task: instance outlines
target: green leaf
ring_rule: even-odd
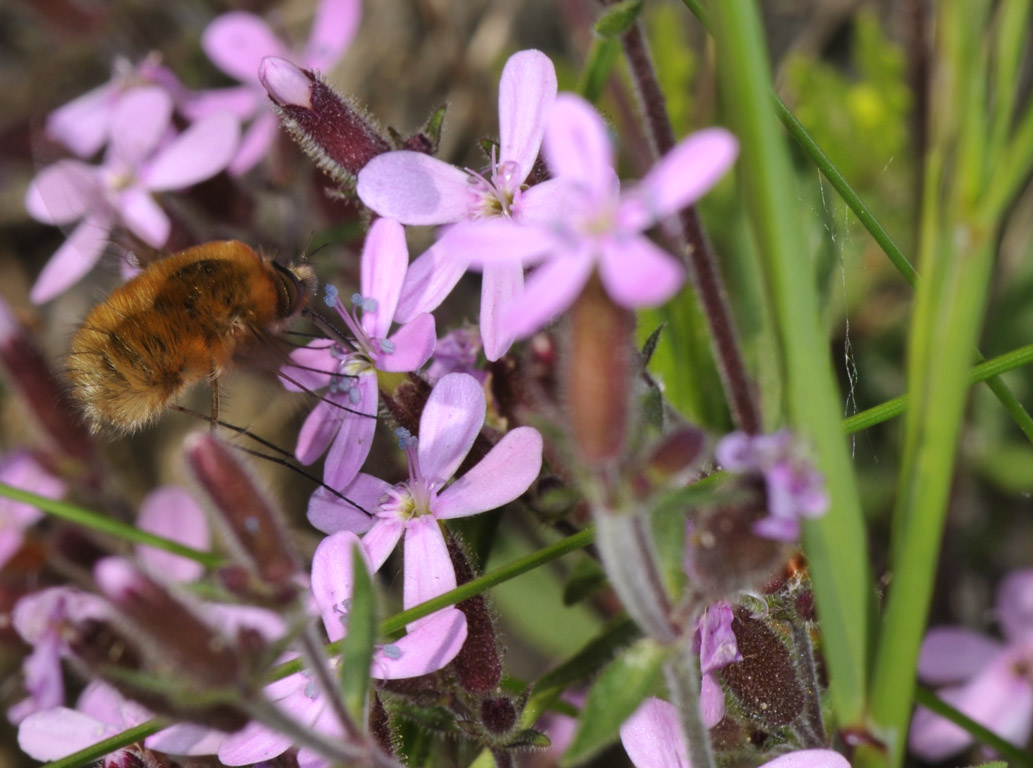
[[[583,762],[617,739],[619,727],[658,686],[662,676],[662,665],[668,651],[649,639],[643,639],[631,647],[605,669],[590,690],[581,714],[577,731],[572,743],[564,755],[562,765],[569,766]]]
[[[643,0],[624,0],[608,7],[606,11],[600,16],[595,25],[595,32],[604,39],[618,37],[624,34],[637,20],[643,6]]]
[[[585,99],[593,103],[598,101],[620,54],[620,45],[618,40],[612,39],[594,38],[585,65],[580,77],[577,90]]]
[[[341,686],[345,704],[355,721],[361,723],[366,719],[366,700],[370,677],[370,671],[374,649],[376,626],[372,581],[363,557],[356,546],[352,559],[353,571],[353,590],[348,615],[348,631],[342,645]]]

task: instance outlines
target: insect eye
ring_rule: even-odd
[[[287,268],[275,262],[271,262],[279,278],[280,289],[278,299],[277,314],[282,320],[295,315],[303,309],[309,298],[315,292],[316,282],[315,275],[311,267],[304,265]]]

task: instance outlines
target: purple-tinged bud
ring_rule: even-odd
[[[485,698],[481,703],[480,717],[484,728],[490,733],[496,735],[507,733],[515,726],[517,718],[517,711],[513,703],[509,698],[501,697]]]
[[[5,302],[0,298],[0,364],[7,380],[18,393],[55,450],[77,462],[89,463],[95,456],[94,443],[64,388],[60,386],[39,349]]]
[[[641,469],[633,479],[637,493],[642,497],[649,496],[655,489],[687,484],[701,477],[701,460],[706,442],[706,436],[703,431],[694,427],[682,427],[664,436],[653,448]]]
[[[788,725],[804,712],[805,694],[789,651],[773,630],[762,621],[751,617],[745,609],[738,609],[732,627],[742,660],[723,668],[719,674],[730,692],[735,696],[744,712],[754,721],[775,730]]]
[[[267,57],[260,64],[259,75],[279,113],[281,122],[294,139],[318,166],[342,186],[352,186],[356,174],[376,155],[389,151],[392,147],[368,115],[339,95],[314,73],[301,69],[283,58]]]
[[[250,474],[221,441],[209,434],[196,433],[189,436],[185,442],[189,467],[201,486],[211,499],[218,513],[217,518],[226,533],[225,541],[232,548],[235,561],[247,568],[263,588],[261,597],[280,604],[291,601],[296,593],[293,577],[301,570],[297,559],[289,544],[289,537],[277,514]],[[234,579],[239,581],[240,572],[235,572]]]
[[[592,275],[573,307],[566,353],[562,359],[565,400],[576,446],[582,459],[591,465],[605,464],[617,459],[623,450],[631,414],[630,403],[634,362],[633,345],[634,314],[611,301],[597,275]]]
[[[371,692],[371,703],[368,718],[368,731],[377,745],[387,755],[393,756],[395,752],[394,736],[391,726],[390,718],[376,690]]]
[[[465,615],[467,622],[467,638],[462,648],[451,664],[459,685],[469,693],[488,693],[494,691],[500,683],[502,675],[502,666],[497,644],[495,627],[484,595],[478,595],[461,602],[455,606]],[[474,579],[474,574],[466,554],[452,536],[446,536],[448,550],[456,572],[457,584],[462,584]]]
[[[148,667],[154,671],[197,684],[201,688],[216,688],[232,686],[239,678],[241,665],[235,649],[165,588],[147,576],[129,561],[118,557],[109,557],[98,562],[94,570],[94,577],[100,590],[127,621],[147,639],[140,643],[140,651]]]

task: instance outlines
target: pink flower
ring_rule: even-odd
[[[770,435],[748,435],[742,432],[731,433],[720,440],[714,455],[722,468],[733,473],[759,473],[765,478],[769,515],[753,524],[753,532],[759,536],[779,541],[794,541],[799,537],[800,519],[820,517],[828,510],[829,499],[824,486],[824,478],[803,454],[789,430],[782,430]]]
[[[713,673],[729,665],[743,660],[732,627],[734,616],[731,605],[726,601],[718,601],[708,606],[699,620],[694,638],[694,649],[700,653],[701,685],[701,708],[705,725],[709,728],[714,726],[725,716],[725,699],[723,690]]]
[[[159,64],[160,57],[153,53],[135,66],[121,57],[114,62],[112,79],[51,112],[46,121],[46,132],[49,137],[60,142],[80,158],[90,158],[110,140],[115,121],[118,103],[125,94],[136,88],[154,85],[164,88],[178,102],[185,92],[178,80],[172,72]]]
[[[232,11],[216,18],[208,25],[202,37],[202,47],[209,58],[218,68],[245,85],[195,94],[184,109],[195,119],[217,110],[228,110],[243,120],[254,119],[246,131],[237,154],[229,165],[228,172],[234,176],[242,175],[256,165],[266,154],[277,133],[279,121],[268,105],[266,93],[258,78],[259,64],[266,55],[292,59],[290,50],[261,18],[243,11]],[[359,0],[320,0],[308,41],[298,60],[303,68],[324,71],[332,69],[344,53],[354,36],[360,22],[361,6]]]
[[[210,545],[210,533],[204,511],[189,492],[179,486],[166,486],[153,491],[143,500],[136,522],[138,528],[201,551],[207,551]],[[204,566],[196,561],[145,545],[137,545],[137,555],[143,569],[155,579],[170,582],[188,582],[198,580],[204,572]]]
[[[0,482],[53,499],[62,498],[66,489],[65,483],[45,469],[28,452],[20,451],[8,455],[0,461]],[[42,517],[43,513],[37,508],[25,503],[6,498],[0,498],[0,569],[20,549],[24,538],[23,532]]]
[[[373,514],[373,524],[360,512],[323,489],[316,490],[309,505],[309,519],[315,527],[326,532],[369,529],[363,540],[375,569],[379,569],[404,533],[404,604],[408,608],[456,587],[456,577],[438,521],[473,515],[502,506],[523,494],[539,474],[542,460],[542,438],[534,428],[520,427],[507,433],[478,464],[451,485],[446,485],[469,451],[481,429],[485,416],[485,396],[479,382],[467,374],[446,374],[433,388],[421,417],[419,440],[407,435],[402,437],[409,462],[409,481],[393,486],[368,474],[360,474],[341,492]]]
[[[672,704],[657,698],[647,698],[637,710],[620,728],[620,737],[626,752],[636,768],[691,768],[685,743],[681,731],[677,710]],[[795,751],[780,756],[763,764],[760,768],[849,768],[849,762],[840,754],[831,750],[812,749]]]
[[[307,418],[299,434],[296,456],[303,463],[312,463],[330,446],[325,466],[325,482],[334,487],[343,487],[352,481],[367,457],[375,431],[378,400],[377,371],[406,372],[418,370],[430,357],[435,345],[435,319],[427,312],[414,317],[389,337],[408,264],[408,255],[403,228],[397,221],[379,218],[372,226],[365,241],[361,262],[360,293],[353,297],[357,309],[351,313],[345,310],[333,286],[327,286],[327,303],[336,308],[354,338],[350,349],[335,341],[319,340],[293,352],[282,373],[288,389],[329,390]],[[361,306],[361,319],[354,316]]]
[[[960,626],[936,627],[926,634],[918,661],[918,677],[927,683],[944,686],[937,691],[940,698],[972,719],[1019,747],[1027,745],[1033,728],[1033,620],[1033,569],[1012,571],[1002,582],[997,590],[996,613],[1005,639],[1005,643]],[[919,706],[912,722],[909,741],[911,751],[926,761],[938,762],[960,751],[972,743],[972,736],[958,726]]]
[[[508,302],[501,320],[504,331],[524,339],[570,307],[595,269],[613,301],[628,308],[656,306],[670,298],[683,283],[684,271],[680,263],[642,234],[647,228],[696,201],[719,180],[736,158],[737,144],[733,136],[721,128],[705,129],[686,138],[667,154],[632,191],[622,194],[614,167],[613,148],[604,121],[590,104],[574,94],[559,94],[552,109],[542,148],[555,181],[538,196],[525,195],[522,227],[504,219],[484,220],[469,228],[449,230],[437,244],[441,250],[467,258],[472,266],[492,269],[514,261],[537,266],[523,293]]]
[[[506,63],[499,85],[500,146],[498,156],[484,175],[461,169],[424,154],[410,151],[388,152],[373,158],[358,175],[357,192],[365,204],[381,215],[395,218],[407,225],[457,224],[452,229],[462,232],[467,222],[487,217],[520,222],[546,206],[535,201],[548,195],[549,183],[528,188],[523,187],[536,161],[546,123],[556,95],[556,75],[550,59],[536,49],[515,53]],[[398,308],[401,321],[421,312],[433,311],[444,300],[467,269],[469,263],[438,244],[416,259],[410,269]],[[523,287],[523,271],[518,263],[500,261],[484,268],[480,322],[486,357],[494,362],[506,352],[514,340],[499,324],[501,307]]]
[[[467,633],[465,616],[458,609],[449,607],[411,624],[407,635],[375,651],[370,675],[380,680],[416,677],[439,670],[451,661],[462,647]],[[370,565],[362,545],[353,533],[339,532],[324,539],[314,553],[312,572],[312,590],[330,642],[335,642],[346,636],[348,610],[353,588],[353,560],[355,552],[359,552],[366,567]],[[343,729],[312,680],[302,671],[274,683],[265,689],[267,696],[288,716],[330,736],[344,738]],[[276,757],[292,746],[291,738],[254,721],[240,731],[227,737],[218,751],[219,760],[227,765],[245,765]],[[321,762],[320,756],[303,747],[298,756],[300,766]]]
[[[471,375],[483,384],[487,378],[487,372],[478,367],[478,356],[482,349],[481,342],[475,330],[468,327],[460,327],[449,332],[437,341],[431,363],[425,373],[427,379],[432,385],[448,373],[462,372]]]
[[[20,723],[18,733],[18,744],[24,752],[35,759],[48,761],[61,759],[149,720],[154,716],[138,703],[126,699],[112,687],[100,681],[93,681],[86,686],[77,703],[76,709],[58,707],[35,713]],[[103,768],[128,768],[139,764],[139,760],[126,749],[121,749],[104,756]]]
[[[31,301],[42,304],[58,295],[84,276],[98,260],[114,226],[123,225],[152,248],[165,246],[171,227],[169,219],[153,197],[153,193],[181,189],[210,178],[224,169],[234,154],[239,138],[238,120],[226,112],[217,112],[191,125],[187,130],[177,136],[171,124],[173,101],[168,92],[155,86],[135,88],[121,96],[111,117],[111,137],[104,162],[96,167],[74,160],[62,160],[42,170],[28,187],[25,204],[29,213],[39,221],[59,226],[80,222],[44,268],[30,294]]]

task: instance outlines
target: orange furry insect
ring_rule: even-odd
[[[239,241],[217,241],[196,246],[150,264],[141,274],[113,292],[90,312],[72,340],[67,370],[74,394],[93,433],[107,427],[122,433],[133,432],[154,420],[186,390],[206,378],[212,385],[212,425],[218,421],[218,379],[235,361],[253,354],[303,310],[315,287],[315,273],[306,265],[287,268],[267,260]]]

